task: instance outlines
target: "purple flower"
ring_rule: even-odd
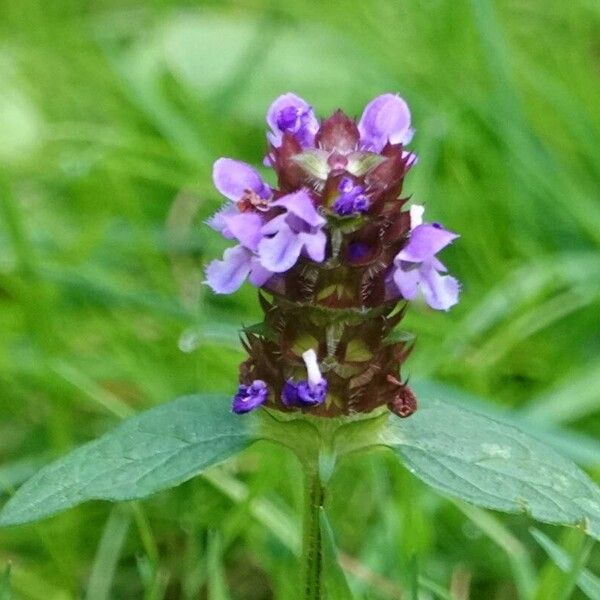
[[[269,200],[272,195],[272,190],[262,179],[257,171],[245,163],[227,158],[221,158],[215,162],[213,169],[213,179],[216,189],[234,203],[225,206],[208,220],[207,224],[228,239],[236,239],[244,246],[255,251],[261,238],[260,229],[264,223],[262,213],[269,208]]]
[[[340,181],[338,187],[339,195],[334,204],[334,209],[338,214],[343,216],[355,213],[362,213],[367,211],[370,205],[369,199],[364,193],[364,187],[360,185],[355,184],[350,177],[343,177]]]
[[[307,380],[302,380],[297,383],[290,379],[285,383],[282,395],[282,400],[285,405],[291,407],[308,407],[318,405],[322,403],[327,395],[328,385],[325,379],[312,387]]]
[[[447,272],[446,268],[434,255],[460,236],[445,229],[437,223],[431,224],[421,223],[422,207],[416,206],[411,209],[411,230],[409,242],[395,257],[392,277],[395,284],[403,297],[408,300],[414,299],[420,290],[430,308],[441,310],[447,310],[458,302],[460,287],[459,282],[453,277],[441,274]]]
[[[267,384],[262,380],[257,379],[253,381],[251,385],[248,386],[243,384],[240,385],[232,403],[232,411],[238,414],[246,413],[255,409],[262,405],[267,400],[269,392],[268,391]]]
[[[326,379],[322,375],[318,365],[316,353],[312,348],[302,354],[307,370],[308,378],[297,383],[290,379],[285,383],[281,397],[284,404],[290,407],[309,407],[321,404],[325,400],[328,389],[328,384]]]
[[[252,167],[244,162],[226,158],[220,158],[214,163],[213,170],[213,182],[218,191],[226,197],[235,202],[239,201],[243,197],[246,192],[251,191],[258,195],[261,199],[267,200],[272,196],[272,191],[269,185],[265,183],[259,173]]]
[[[319,128],[319,123],[310,105],[301,98],[292,93],[287,93],[278,97],[270,106],[267,113],[267,122],[272,131],[267,134],[269,142],[276,147],[280,147],[284,132],[292,133],[303,148],[314,146],[314,138]]]
[[[361,147],[365,150],[379,153],[388,141],[393,144],[406,144],[411,141],[413,134],[410,111],[405,101],[397,95],[388,93],[377,97],[366,106],[358,124],[361,140]]]
[[[327,221],[317,211],[309,194],[306,190],[302,189],[297,192],[284,196],[270,205],[285,208],[285,212],[268,221],[261,230],[262,239],[258,245],[258,255],[262,266],[270,271],[280,273],[291,269],[297,261],[301,253],[306,253],[315,263],[324,261],[327,238],[323,228]]]
[[[215,293],[228,294],[235,292],[242,284],[247,277],[251,283],[257,287],[261,287],[274,273],[262,266],[256,254],[251,250],[241,244],[225,250],[223,260],[214,260],[206,268],[206,282]]]

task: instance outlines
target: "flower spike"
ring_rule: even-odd
[[[270,185],[252,166],[229,158],[217,159],[213,171],[214,186],[228,201],[208,222],[210,226],[236,244],[206,267],[206,283],[217,293],[228,294],[237,290],[245,280],[260,289],[259,298],[265,321],[244,331],[242,343],[249,356],[240,367],[240,385],[232,407],[237,414],[264,406],[285,412],[302,411],[324,418],[366,412],[385,407],[400,417],[410,416],[417,408],[416,398],[399,373],[413,346],[413,337],[390,335],[403,318],[407,304],[421,296],[432,309],[447,310],[458,301],[460,286],[437,256],[460,236],[437,224],[423,221],[424,208],[416,204],[406,211],[401,195],[405,176],[418,157],[405,147],[413,137],[410,111],[405,101],[396,94],[382,94],[367,104],[358,122],[339,110],[319,122],[311,106],[296,94],[288,93],[276,98],[267,111],[269,149],[265,164],[272,167],[277,185]]]

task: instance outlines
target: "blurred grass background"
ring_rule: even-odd
[[[220,254],[224,244],[201,223],[222,202],[210,183],[211,162],[225,154],[259,164],[265,151],[264,113],[272,98],[291,89],[313,103],[321,115],[341,106],[355,116],[375,94],[397,90],[410,102],[417,131],[413,145],[421,157],[405,189],[428,207],[428,215],[463,235],[443,258],[465,285],[461,304],[446,315],[413,306],[403,326],[418,335],[418,345],[405,370],[420,391],[462,402],[518,411],[515,418],[571,455],[600,481],[600,202],[600,5],[594,0],[470,0],[269,1],[0,0],[0,494],[5,498],[41,464],[110,428],[121,417],[188,392],[234,390],[240,353],[236,329],[259,318],[255,292],[249,286],[232,297],[214,297],[200,285],[203,262]],[[260,599],[293,597],[300,502],[299,472],[292,458],[265,444],[203,477],[142,503],[117,507],[95,502],[41,524],[0,531],[0,570],[11,561],[14,597],[36,600],[161,598]],[[598,598],[600,558],[577,532],[541,527],[558,560],[562,548],[575,560],[565,574],[541,547],[526,517],[493,515],[436,497],[380,451],[344,465],[335,478],[327,506],[355,596],[367,599],[409,598],[418,572],[419,598],[530,599]]]

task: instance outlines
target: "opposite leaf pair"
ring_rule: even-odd
[[[577,466],[542,443],[511,426],[445,402],[424,402],[420,410],[409,419],[403,420],[383,413],[360,421],[343,419],[329,432],[336,455],[341,458],[348,452],[380,446],[391,448],[412,473],[439,492],[460,498],[479,506],[509,512],[524,512],[541,521],[579,527],[596,539],[600,539],[600,490]],[[227,410],[224,396],[188,396],[145,412],[124,422],[111,432],[46,467],[23,486],[7,504],[0,515],[0,525],[11,525],[39,520],[88,500],[99,499],[117,501],[143,498],[155,492],[175,486],[199,474],[202,470],[235,454],[257,439],[270,439],[294,448],[301,456],[311,444],[321,444],[323,435],[316,427],[318,420],[309,422],[304,418],[274,422],[274,416],[256,415],[237,417]]]

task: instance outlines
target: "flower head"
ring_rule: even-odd
[[[301,410],[328,417],[368,412],[385,405],[395,414],[406,417],[416,409],[416,399],[400,375],[400,368],[412,348],[410,337],[389,338],[405,313],[397,303],[422,295],[430,306],[444,311],[458,301],[459,285],[436,256],[458,236],[435,223],[423,223],[423,208],[416,205],[406,212],[402,192],[405,175],[416,162],[416,156],[404,147],[412,139],[411,114],[405,101],[395,94],[383,94],[369,102],[358,121],[339,110],[319,122],[309,103],[290,92],[275,99],[267,113],[269,149],[265,164],[273,169],[273,186],[252,166],[229,158],[217,159],[212,173],[215,186],[228,201],[207,223],[236,244],[226,250],[221,260],[214,260],[206,267],[206,282],[216,293],[231,294],[246,280],[260,289],[259,298],[264,315],[263,322],[243,330],[242,343],[249,356],[240,366],[240,386],[234,400],[233,411],[242,413],[263,405],[283,411]],[[299,372],[298,348],[314,347],[302,354],[303,366]]]

